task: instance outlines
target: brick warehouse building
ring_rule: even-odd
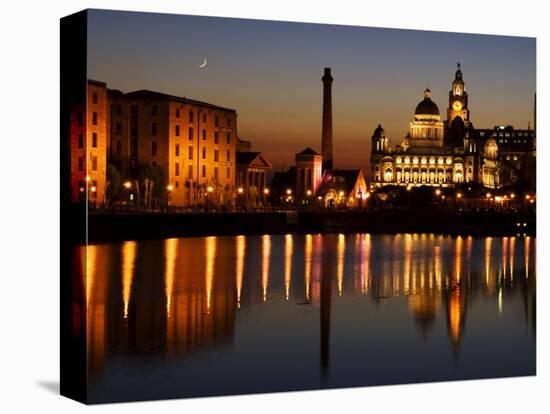
[[[137,167],[148,166],[159,169],[164,177],[166,194],[170,205],[184,207],[204,204],[208,202],[223,204],[234,201],[237,194],[236,184],[237,114],[235,110],[199,101],[146,90],[142,90],[126,93],[108,88],[105,83],[88,80],[88,104],[87,111],[82,108],[72,107],[71,136],[71,166],[72,188],[71,198],[74,202],[83,201],[87,186],[90,201],[96,204],[105,202],[107,179],[107,162],[111,163],[118,171],[124,181],[129,180],[134,192],[137,185],[135,179]],[[88,127],[86,132],[84,121]]]
[[[88,199],[93,205],[103,203],[105,197],[108,142],[107,126],[109,122],[108,115],[108,101],[106,83],[88,80],[86,108],[81,102],[72,102],[71,107],[70,137],[71,171],[71,201],[76,202],[85,201],[87,192]]]

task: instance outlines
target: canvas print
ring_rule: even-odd
[[[535,38],[100,10],[87,10],[61,19],[61,70],[62,306],[61,393],[86,403],[211,396],[536,375],[536,42]]]

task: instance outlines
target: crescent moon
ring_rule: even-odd
[[[199,68],[203,68],[206,67],[207,63],[207,59],[205,56],[203,63],[198,66]]]

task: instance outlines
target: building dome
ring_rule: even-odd
[[[416,107],[415,111],[415,115],[440,115],[438,107],[431,99],[431,91],[427,88],[424,93],[424,98]]]

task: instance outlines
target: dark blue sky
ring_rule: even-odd
[[[262,151],[277,169],[291,164],[295,153],[308,146],[320,151],[322,94],[321,76],[325,66],[331,67],[334,79],[333,90],[334,155],[336,167],[367,167],[371,135],[377,124],[382,123],[392,140],[392,145],[399,144],[405,135],[416,104],[422,99],[427,84],[444,117],[448,103],[448,92],[453,79],[457,61],[461,61],[473,124],[479,128],[504,123],[524,128],[533,123],[533,96],[536,85],[535,38],[528,38],[404,30],[161,14],[91,10],[89,20],[88,68],[90,78],[105,81],[109,87],[124,90],[149,89],[206,101],[236,109],[238,113],[238,134],[243,138],[252,140],[254,149]],[[209,60],[205,69],[198,69],[204,56]]]

